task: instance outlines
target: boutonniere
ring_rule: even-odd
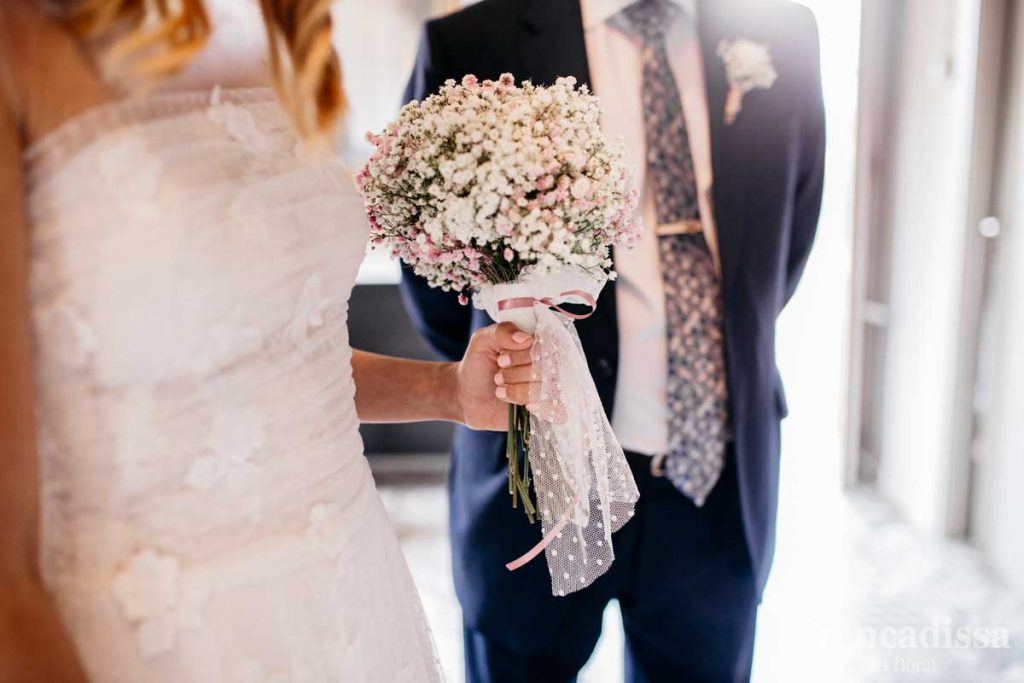
[[[767,46],[744,39],[733,41],[721,40],[716,53],[724,62],[728,82],[730,87],[725,105],[725,125],[732,125],[742,108],[742,100],[745,94],[755,89],[770,89],[778,76],[773,64],[772,56]]]

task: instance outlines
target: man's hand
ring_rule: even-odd
[[[471,339],[463,359],[454,366],[456,393],[456,402],[461,412],[460,421],[474,430],[506,431],[508,426],[508,403],[527,405],[539,392],[539,383],[530,379],[533,368],[530,351],[534,338],[509,323],[503,323],[479,329]]]

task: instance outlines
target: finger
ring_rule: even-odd
[[[505,351],[500,354],[497,359],[497,363],[500,368],[504,369],[512,367],[528,365],[532,364],[532,358],[529,350],[524,350],[520,351]]]
[[[495,384],[499,385],[508,384],[516,384],[534,381],[538,379],[535,373],[536,367],[530,363],[524,365],[512,366],[501,370],[495,376]]]
[[[499,351],[528,349],[532,345],[533,341],[532,336],[520,330],[512,323],[505,322],[494,326],[494,339],[495,349]]]
[[[534,402],[540,394],[540,384],[535,382],[523,383],[498,386],[495,392],[497,398],[508,403],[519,405],[524,405]]]

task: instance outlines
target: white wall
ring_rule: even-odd
[[[448,0],[373,0],[369,2],[349,1],[336,3],[331,10],[335,26],[334,41],[342,62],[346,90],[349,98],[349,111],[343,124],[343,156],[350,169],[359,169],[372,152],[372,146],[364,139],[367,131],[379,132],[397,115],[406,83],[413,67],[422,25],[431,15],[450,8]],[[357,279],[358,284],[396,284],[400,278],[398,263],[384,251],[377,250],[369,254],[363,263]]]
[[[1024,83],[1024,11],[1019,11],[1015,33],[1018,39],[1007,84],[1012,89],[1004,149],[1000,209],[1003,231],[997,242],[996,271],[990,333],[994,343],[987,364],[992,368],[991,417],[983,426],[981,451],[978,455],[978,482],[975,499],[975,532],[978,543],[1000,575],[1024,593]]]
[[[895,148],[892,273],[886,365],[879,487],[910,521],[927,530],[944,531],[952,451],[953,398],[956,380],[964,244],[969,197],[979,0],[908,0],[903,45],[902,84]]]

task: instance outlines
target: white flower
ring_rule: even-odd
[[[716,53],[723,60],[730,89],[726,102],[725,119],[727,124],[733,123],[742,107],[742,97],[753,89],[771,89],[778,75],[774,67],[771,54],[767,46],[743,39],[734,41],[721,40]]]
[[[517,272],[528,266],[556,269],[572,266],[608,271],[610,245],[636,240],[634,213],[637,198],[620,147],[606,140],[598,124],[601,108],[585,87],[576,90],[575,80],[567,77],[544,89],[526,82],[518,86],[507,73],[496,83],[466,77],[459,86],[453,80],[424,102],[409,104],[382,134],[368,136],[377,149],[356,180],[367,206],[374,243],[386,245],[434,286],[461,291],[486,284],[498,272]]]
[[[571,193],[574,198],[581,199],[586,197],[589,193],[591,184],[589,179],[584,176],[580,176],[573,184],[571,189]]]

